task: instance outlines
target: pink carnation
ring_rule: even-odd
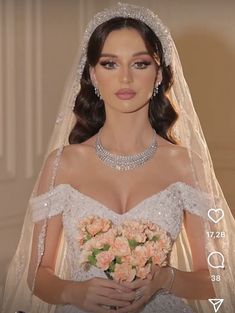
[[[121,263],[123,264],[117,264],[116,263],[115,270],[112,274],[113,278],[118,282],[125,281],[132,282],[130,281],[134,280],[136,274],[136,270],[132,268],[132,266],[126,263]]]
[[[100,252],[96,257],[97,263],[96,261],[96,266],[102,269],[103,270],[107,270],[109,268],[110,264],[115,257],[111,252],[107,251],[102,251],[104,252]]]
[[[141,267],[145,266],[146,262],[148,261],[149,257],[147,253],[147,250],[145,246],[138,246],[132,251],[132,255],[135,265]]]
[[[129,244],[127,239],[125,237],[119,236],[121,237],[116,237],[116,238],[113,244],[110,249],[111,252],[116,256],[122,256],[129,255],[131,251],[130,250]]]
[[[139,243],[143,243],[145,242],[147,238],[144,231],[146,226],[144,224],[137,221],[125,221],[122,226],[122,235],[126,237],[126,238],[130,240],[134,239]]]
[[[145,279],[147,276],[149,272],[150,274],[151,269],[151,265],[149,262],[146,266],[142,267],[137,267],[136,270],[136,276],[142,279]]]
[[[95,247],[99,249],[105,247],[103,246],[107,244],[111,246],[115,243],[114,242],[116,237],[117,231],[115,228],[111,228],[105,233],[103,233],[101,234],[96,237],[96,242]]]
[[[87,231],[93,236],[100,232],[107,232],[111,225],[111,222],[109,220],[101,218],[94,218],[91,223],[86,226]]]
[[[86,263],[87,263],[88,257],[89,256],[93,253],[90,252],[92,251],[84,250],[80,253],[79,258],[79,260],[78,261],[80,265],[82,265]]]
[[[153,256],[152,259],[153,264],[157,265],[161,265],[159,266],[163,265],[163,261],[164,262],[166,258],[166,254],[163,252],[159,252]]]
[[[79,234],[77,239],[81,249],[81,254],[79,258],[80,265],[89,265],[88,257],[92,254],[93,249],[99,249],[106,250],[96,254],[96,266],[104,271],[108,270],[110,265],[115,260],[115,256],[120,258],[115,261],[114,268],[114,272],[110,273],[116,281],[131,281],[138,277],[142,279],[146,278],[151,269],[152,263],[164,267],[168,261],[168,254],[172,247],[172,242],[169,235],[157,225],[149,221],[143,221],[131,220],[125,221],[120,225],[114,226],[110,220],[94,216],[90,216],[82,219],[79,225]]]

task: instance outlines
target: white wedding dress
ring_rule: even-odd
[[[68,184],[62,184],[55,186],[53,190],[35,197],[31,199],[32,217],[35,222],[43,219],[48,215],[51,217],[62,213],[63,219],[64,234],[67,242],[67,254],[70,270],[70,279],[80,281],[86,280],[95,276],[107,278],[105,273],[93,266],[87,273],[78,264],[78,258],[80,250],[78,243],[78,224],[81,218],[90,215],[96,215],[110,219],[114,224],[121,223],[125,220],[129,219],[148,219],[157,224],[169,233],[174,241],[180,233],[183,221],[183,211],[187,210],[191,213],[206,218],[205,213],[205,194],[199,191],[193,187],[183,182],[178,181],[171,184],[161,191],[145,199],[139,203],[129,211],[123,214],[119,214],[113,211],[98,201],[82,193]],[[171,293],[162,292],[155,295],[142,311],[142,313],[192,313],[193,311],[189,305],[182,299]],[[55,311],[57,313],[82,313],[83,311],[71,305],[57,305]]]

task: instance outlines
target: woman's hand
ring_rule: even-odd
[[[135,292],[136,296],[135,300],[131,304],[124,307],[116,310],[116,313],[135,313],[140,312],[143,308],[150,300],[155,293],[162,288],[167,288],[171,280],[171,276],[170,272],[167,267],[160,267],[156,265],[152,265],[152,270],[149,274],[146,279],[137,279],[132,282],[124,282],[120,285],[131,288]]]
[[[129,305],[134,300],[135,296],[135,292],[128,287],[123,286],[113,280],[96,277],[85,281],[73,282],[69,284],[64,293],[64,302],[75,306],[83,310],[89,312],[99,313],[117,312],[109,307],[125,307]],[[106,308],[103,306],[107,306]]]

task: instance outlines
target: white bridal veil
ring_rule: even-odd
[[[204,213],[208,218],[204,218],[204,229],[205,251],[209,261],[208,265],[217,299],[224,299],[219,312],[223,313],[231,313],[235,311],[234,282],[235,250],[234,236],[235,232],[235,222],[216,177],[207,144],[203,134],[199,120],[194,108],[189,89],[184,77],[179,57],[173,40],[157,15],[145,8],[119,3],[118,5],[100,13],[93,18],[85,33],[81,51],[77,55],[73,69],[66,86],[59,113],[43,163],[30,198],[18,247],[14,257],[9,267],[4,294],[3,313],[10,313],[23,310],[27,313],[41,312],[54,312],[56,306],[47,304],[32,295],[26,283],[31,251],[30,247],[33,239],[33,231],[34,225],[31,219],[31,211],[30,200],[36,195],[39,180],[47,158],[57,148],[57,152],[50,178],[50,190],[53,194],[53,187],[59,160],[63,147],[68,144],[68,136],[75,122],[73,110],[75,99],[79,91],[79,86],[81,71],[84,65],[87,41],[95,27],[110,18],[116,16],[128,16],[141,19],[146,22],[165,43],[171,50],[171,54],[167,56],[173,69],[174,83],[168,95],[172,101],[179,116],[173,130],[176,137],[182,145],[186,147],[191,161],[191,167],[194,179],[194,185],[201,193]],[[191,252],[184,226],[174,245],[170,260],[171,265],[182,270],[192,271]],[[34,239],[38,244],[38,250],[33,255],[31,275],[35,276],[43,254],[48,218],[41,223],[40,230]],[[68,277],[68,265],[65,257],[66,253],[66,242],[62,235],[56,266],[56,274],[62,278]],[[207,300],[189,300],[190,304],[196,312],[205,313],[213,312],[212,304]],[[224,261],[224,267],[219,267],[222,257]]]

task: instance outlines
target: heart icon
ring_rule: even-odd
[[[208,210],[208,216],[214,223],[218,223],[224,216],[224,211],[221,209],[220,208],[216,209],[211,208],[211,209]]]

